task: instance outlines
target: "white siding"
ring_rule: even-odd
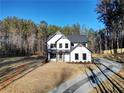
[[[88,47],[87,43],[86,42],[86,47]]]
[[[75,61],[73,62],[78,62],[82,61],[82,62],[86,61],[86,62],[90,61],[91,63],[91,51],[90,51],[86,48],[87,47],[87,43],[86,43],[86,47],[83,46],[84,45],[81,45],[77,47],[69,54],[65,53],[67,54],[63,53],[66,52],[70,51],[71,46],[71,42],[67,39],[69,38],[67,38],[62,34],[59,32],[57,32],[55,36],[50,39],[47,43],[48,45],[48,49],[52,50],[55,49],[59,51],[62,50],[63,51],[62,56],[62,58],[59,53],[58,55],[57,53],[56,58],[54,58],[50,59],[50,53],[48,53],[48,60],[55,61],[59,61],[70,62]],[[86,53],[87,59],[85,60],[83,60],[83,53]],[[51,44],[55,44],[56,42],[56,48],[51,48],[53,49],[50,48]],[[75,54],[76,52],[79,56],[77,57],[80,59],[76,60],[75,59]],[[59,44],[61,43],[62,44],[62,48],[59,48]],[[74,44],[73,48],[74,47],[78,45],[78,43],[74,43]],[[65,44],[68,44],[68,48],[65,47]],[[67,50],[69,51],[66,51]]]
[[[81,62],[79,61],[85,62],[86,60],[86,62],[90,61],[91,63],[91,52],[86,48],[82,46],[80,47],[79,45],[78,47],[74,49],[71,53],[71,63],[72,61],[77,62]],[[76,60],[75,59],[75,53],[78,53],[78,58],[80,59]],[[83,59],[83,53],[86,53],[86,58],[88,59],[84,60]]]
[[[66,62],[69,62],[70,60],[70,55],[69,54],[65,54],[64,57]]]
[[[58,34],[57,34],[47,42],[48,46],[48,49],[50,49],[50,45],[52,44],[56,44],[54,43],[63,35],[60,33]]]
[[[74,47],[78,45],[78,43],[74,43]]]
[[[66,38],[60,38],[62,39],[58,40],[57,45],[57,50],[70,50],[70,41]],[[59,44],[62,43],[62,48],[59,48]],[[65,44],[68,43],[68,48],[65,48]]]
[[[55,63],[56,59],[50,59],[50,61],[54,61]]]

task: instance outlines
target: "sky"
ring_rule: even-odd
[[[0,20],[3,20],[5,17],[10,16],[14,16],[25,19],[30,19],[36,23],[37,24],[41,23],[39,22],[43,20],[44,20],[49,24],[51,24],[61,26],[70,25],[78,23],[82,26],[86,26],[87,27],[92,28],[95,30],[101,29],[105,26],[98,20],[97,21],[98,14],[96,14],[95,9],[96,9],[96,5],[98,0],[0,0]]]

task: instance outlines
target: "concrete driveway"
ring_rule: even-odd
[[[109,80],[115,88],[118,88],[116,89],[120,92],[118,93],[123,93],[124,90],[119,88],[118,87],[115,83],[112,82],[110,78],[111,78],[111,76],[117,73],[121,68],[122,67],[121,64],[113,61],[108,60],[103,58],[98,58],[100,59],[95,59],[95,63],[99,63],[101,65],[96,64],[96,67],[99,69],[93,70],[92,68],[88,67],[89,69],[90,70],[85,72],[87,73],[78,76],[74,79],[73,80],[69,80],[57,87],[48,93],[88,93],[98,86],[100,88],[101,92],[102,93],[108,93],[104,88],[104,84],[103,86],[102,81]],[[123,76],[122,78],[121,76],[120,78],[124,80]],[[101,87],[102,85],[102,89]]]

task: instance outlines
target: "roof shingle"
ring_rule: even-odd
[[[83,43],[84,43],[88,41],[87,36],[85,35],[70,35],[66,37],[72,42]]]

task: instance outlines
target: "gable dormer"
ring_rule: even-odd
[[[50,36],[49,37],[47,41],[48,47],[48,49],[56,48],[55,42],[63,36],[65,36],[59,31],[56,32],[56,33]]]
[[[62,36],[61,38],[57,40],[56,44],[57,50],[70,50],[70,41],[66,36]]]

